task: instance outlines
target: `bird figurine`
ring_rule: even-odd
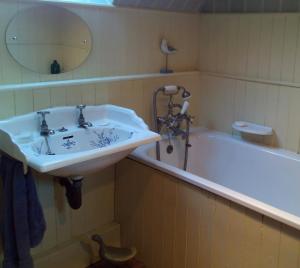
[[[165,74],[169,73],[173,73],[173,70],[169,69],[168,66],[168,56],[176,53],[177,51],[177,49],[170,45],[169,45],[167,40],[166,39],[162,39],[160,47],[162,53],[165,55],[166,59],[165,68],[162,68],[160,71],[160,73],[164,73]]]
[[[174,46],[169,45],[166,39],[162,39],[161,44],[161,49],[162,53],[166,55],[175,54],[177,51],[178,50],[173,47]]]

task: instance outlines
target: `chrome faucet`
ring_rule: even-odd
[[[55,131],[54,130],[50,130],[47,123],[45,118],[47,114],[51,114],[50,113],[49,111],[40,111],[36,113],[39,115],[41,115],[42,119],[42,122],[40,128],[40,135],[44,137],[47,150],[46,151],[46,155],[56,155],[51,150],[48,139],[49,135],[54,135],[55,133]]]
[[[171,143],[171,136],[175,137],[180,136],[185,140],[185,155],[183,169],[187,170],[188,150],[191,146],[189,142],[190,130],[190,125],[193,121],[193,117],[188,114],[187,111],[189,107],[189,102],[187,101],[191,96],[190,92],[181,86],[170,85],[162,87],[156,90],[153,97],[153,105],[154,119],[155,129],[159,134],[165,130],[168,137],[169,143],[166,150],[168,154],[173,153],[173,146]],[[170,98],[167,106],[167,113],[163,116],[158,116],[157,107],[157,98],[159,93],[161,93],[165,96]],[[173,96],[181,94],[183,100],[183,104],[177,104],[173,102]],[[160,144],[158,141],[156,144],[156,156],[157,160],[160,160]],[[185,123],[184,127],[181,126]]]
[[[173,136],[177,136],[181,135],[184,138],[186,134],[189,134],[188,129],[185,131],[181,129],[181,125],[183,121],[189,124],[193,122],[193,117],[188,114],[187,111],[189,107],[189,103],[187,100],[191,95],[185,88],[172,86],[167,86],[167,87],[163,87],[159,89],[155,92],[153,100],[154,114],[155,127],[158,132],[161,132],[162,128],[166,127],[167,131],[171,131]],[[157,93],[162,92],[169,97],[168,108],[167,114],[164,116],[157,116]],[[178,94],[181,90],[183,91],[182,95],[181,95],[184,101],[182,105],[180,104],[175,104],[173,101],[173,96]],[[168,87],[170,88],[170,92],[167,91]]]
[[[84,105],[80,104],[82,105],[77,105],[76,108],[79,109],[78,125],[79,128],[85,128],[94,126],[92,124],[92,123],[85,121],[84,114],[83,116],[83,111],[86,107],[86,105]]]
[[[54,130],[50,130],[46,121],[46,118],[45,118],[47,114],[51,114],[50,113],[49,111],[38,111],[37,114],[42,116],[42,120],[40,128],[40,135],[46,137],[50,135],[54,135],[55,133],[55,131]]]

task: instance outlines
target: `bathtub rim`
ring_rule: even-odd
[[[155,145],[153,143],[140,147],[132,152],[128,157],[133,160],[170,175],[180,180],[221,197],[245,207],[258,213],[266,216],[299,230],[300,230],[300,217],[253,198],[216,183],[197,175],[193,174],[150,157],[146,152]],[[219,136],[244,145],[253,146],[258,149],[296,161],[300,162],[300,155],[283,149],[264,146],[249,142],[225,133],[209,130],[205,128],[194,128],[191,133],[201,133],[206,132],[210,135]]]

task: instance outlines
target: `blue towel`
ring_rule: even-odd
[[[1,175],[3,182],[3,219],[2,230],[4,254],[3,268],[30,268],[34,267],[32,258],[30,254],[30,248],[37,246],[42,240],[46,229],[46,225],[42,209],[38,197],[33,176],[30,170],[26,176],[23,172],[23,164],[8,157],[2,155],[1,164]]]

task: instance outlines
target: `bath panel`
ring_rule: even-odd
[[[298,230],[212,193],[202,189],[164,172],[131,159],[126,159],[117,165],[116,196],[116,216],[121,225],[121,240],[124,245],[136,245],[139,252],[139,258],[144,261],[149,268],[182,268],[231,267],[236,268],[243,267],[247,268],[260,267],[294,268],[299,267],[300,234]]]

